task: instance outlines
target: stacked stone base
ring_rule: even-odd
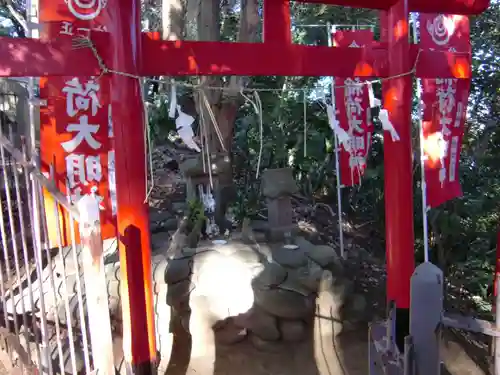
[[[167,365],[174,351],[175,327],[180,327],[182,335],[191,333],[193,341],[193,357],[203,357],[203,353],[194,353],[212,345],[230,345],[248,338],[258,349],[269,351],[280,348],[280,343],[298,342],[312,337],[312,326],[319,324],[316,315],[324,317],[321,331],[326,332],[335,321],[335,334],[339,333],[346,323],[357,319],[356,314],[365,310],[364,296],[354,294],[348,275],[343,275],[342,265],[334,249],[327,246],[316,246],[302,238],[295,238],[294,246],[272,245],[254,242],[255,236],[251,231],[222,245],[201,242],[196,249],[184,249],[170,259],[164,253],[155,255],[152,260],[154,287],[154,305],[157,335],[157,345],[163,367]],[[46,266],[43,274],[54,273],[58,295],[54,296],[52,284],[47,281],[38,286],[44,295],[45,311],[53,313],[48,318],[67,324],[65,313],[62,283],[66,283],[68,291],[76,290],[77,274],[69,261],[69,250],[65,251],[67,278],[63,279],[56,263]],[[112,262],[105,266],[111,315],[114,327],[115,361],[118,372],[126,374],[121,349],[121,327],[120,265]],[[69,295],[73,323],[80,324],[76,293]],[[75,340],[79,371],[83,365],[81,345],[79,337]],[[59,363],[58,350],[53,350],[53,363]],[[40,296],[35,296],[35,307],[40,308]],[[214,337],[201,342],[207,334]],[[55,338],[50,345],[55,349]],[[86,316],[86,304],[83,309]]]
[[[174,315],[180,318],[186,331],[193,331],[193,319],[202,320],[196,324],[213,329],[216,341],[220,344],[232,344],[243,340],[248,337],[260,349],[268,350],[277,342],[300,342],[310,335],[318,297],[324,292],[330,295],[332,318],[341,321],[353,300],[350,295],[350,284],[346,278],[338,276],[341,272],[341,263],[334,249],[327,246],[316,246],[302,238],[297,238],[294,245],[279,245],[271,247],[265,244],[246,244],[241,241],[229,241],[223,245],[215,245],[211,243],[201,243],[197,249],[185,249],[173,259],[169,261],[164,280],[168,284],[167,304],[171,306]],[[356,310],[364,309],[356,296]]]

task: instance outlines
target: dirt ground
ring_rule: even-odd
[[[220,345],[212,329],[194,325],[190,322],[191,337],[179,324],[174,324],[169,347],[173,348],[168,358],[162,358],[158,374],[171,375],[368,375],[368,324],[361,324],[339,333],[339,325],[332,322],[332,318],[327,318],[319,301],[316,318],[310,323],[309,336],[305,341],[298,343],[271,343],[258,340],[251,336],[239,343],[231,345]],[[486,352],[484,348],[472,347],[459,336],[446,330],[443,335],[443,341],[441,349],[443,365],[443,375],[485,375],[489,374],[486,364]]]
[[[190,346],[188,337],[178,337],[176,343],[176,355],[170,362],[167,368],[160,368],[159,374],[170,375],[368,375],[367,330],[362,328],[346,334],[335,343],[330,337],[325,337],[322,343],[313,344],[314,339],[298,344],[283,345],[270,350],[259,350],[249,340],[235,345],[205,348],[205,352],[212,351],[202,356],[189,358],[186,356]],[[450,341],[443,345],[443,358],[446,369],[442,375],[485,375],[489,373],[481,369],[464,350],[461,345],[450,336],[446,335]],[[0,375],[12,375],[3,367],[0,361]]]
[[[334,341],[331,336],[324,336],[321,340],[316,337],[299,344],[279,345],[273,349],[259,350],[248,339],[244,342],[230,346],[206,346],[201,354],[188,356],[185,350],[190,346],[188,340],[178,337],[176,343],[177,347],[176,356],[172,358],[167,368],[161,368],[159,374],[172,375],[309,375],[368,375],[367,328],[361,328],[355,331],[340,335],[338,339]],[[445,367],[444,375],[484,375],[488,373],[483,371],[456,341],[449,341],[445,346],[444,342],[442,350]],[[191,344],[195,345],[195,338]]]

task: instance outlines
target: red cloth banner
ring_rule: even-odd
[[[359,78],[335,78],[335,98],[336,118],[340,124],[339,126],[346,132],[349,137],[348,141],[340,143],[339,158],[340,176],[341,184],[345,186],[351,186],[360,184],[363,175],[366,168],[366,161],[371,144],[373,132],[373,125],[371,121],[368,86],[363,84]],[[373,41],[373,33],[369,30],[357,30],[355,31],[339,31],[333,34],[334,46],[343,47],[361,48]]]
[[[436,207],[463,194],[459,177],[459,162],[467,108],[470,85],[470,80],[462,79],[423,79],[422,84],[422,100],[423,104],[422,123],[424,139],[425,171],[427,201],[428,207]],[[463,16],[435,14],[420,14],[420,23],[421,48],[426,49],[444,50],[467,53],[471,53],[469,21],[467,17]]]
[[[59,189],[75,203],[83,196],[94,192],[100,201],[101,215],[101,229],[103,238],[116,237],[116,208],[114,174],[114,154],[112,143],[113,132],[111,120],[110,83],[108,77],[65,76],[44,78],[40,83],[40,96],[47,100],[47,106],[40,109],[41,121],[40,139],[41,143],[41,169],[47,176],[51,174]],[[53,39],[66,38],[89,37],[91,33],[107,31],[102,11],[107,2],[102,0],[95,2],[95,7],[78,7],[78,2],[71,0],[40,0],[40,22],[43,26],[41,37]],[[51,245],[56,246],[58,238],[54,202],[50,194],[44,192],[45,207]],[[71,243],[69,216],[61,208],[58,213],[63,244],[67,245]],[[75,236],[79,242],[79,235],[77,230]]]

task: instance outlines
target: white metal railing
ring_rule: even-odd
[[[0,128],[0,198],[1,203],[0,222],[0,360],[5,367],[20,368],[24,373],[67,374],[87,374],[99,369],[99,373],[114,375],[111,328],[103,260],[98,205],[97,200],[91,196],[80,199],[78,206],[72,205],[51,180],[44,176],[27,158],[26,148],[21,139],[15,139],[12,131],[7,135],[1,132],[6,126]],[[55,213],[56,243],[49,245],[47,223],[44,212]],[[59,215],[61,211],[67,213],[70,237],[69,246],[63,243]],[[52,207],[44,207],[42,188],[52,199]],[[81,242],[77,243],[75,230],[79,231]],[[20,150],[14,144],[23,144]]]

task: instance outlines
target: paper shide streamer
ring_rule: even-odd
[[[201,150],[197,143],[194,140],[195,135],[191,125],[195,122],[195,118],[183,112],[180,105],[177,102],[176,85],[172,83],[171,88],[170,96],[169,115],[170,118],[175,118],[176,129],[178,134],[182,140],[185,145],[189,148],[197,152],[201,152]],[[176,113],[178,113],[177,119],[176,117]]]

